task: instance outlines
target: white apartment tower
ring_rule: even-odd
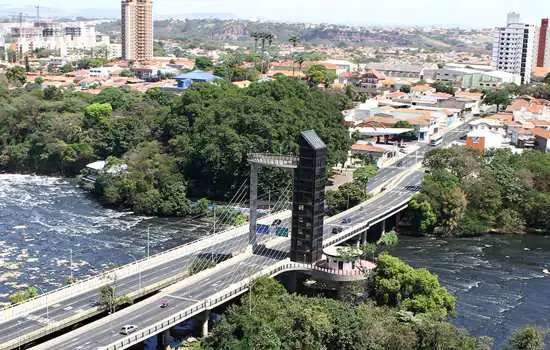
[[[147,61],[153,58],[153,29],[152,6],[152,0],[121,0],[121,23],[122,45],[122,53],[123,59],[131,61]]]
[[[536,58],[535,52],[537,35],[537,27],[533,25],[521,23],[519,14],[513,12],[508,15],[508,22],[506,27],[497,28],[494,38],[492,58],[492,65],[495,70],[512,73],[521,76],[521,83],[525,84],[530,82],[532,67],[535,62]]]

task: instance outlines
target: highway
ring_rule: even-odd
[[[127,314],[121,314],[118,318],[116,314],[106,323],[99,320],[74,331],[61,338],[52,340],[36,347],[36,349],[77,349],[81,350],[92,349],[110,344],[125,337],[119,334],[121,327],[127,324],[136,324],[139,330],[173,315],[176,309],[182,310],[210,297],[216,293],[249,276],[262,270],[287,257],[281,254],[277,257],[271,256],[253,255],[232,265],[215,272],[192,284],[166,294],[162,292],[162,297],[144,300],[138,304],[140,308]],[[350,224],[343,225],[340,220],[333,222],[344,229],[383,213],[389,208],[401,203],[416,193],[424,175],[423,171],[415,171],[404,179],[399,185],[377,198],[366,204],[357,207],[344,217],[352,219]],[[290,240],[287,239],[271,248],[285,252],[290,251]],[[327,224],[324,229],[324,239],[333,236],[332,231],[333,225]],[[160,308],[160,299],[169,301],[169,307],[164,309]],[[329,217],[328,222],[333,221]]]
[[[48,317],[51,322],[60,321],[84,312],[97,310],[97,302],[99,298],[99,290],[93,290],[75,296],[53,305],[49,305],[48,309],[39,309],[24,316],[0,323],[0,344],[4,344],[14,339],[48,326]],[[235,251],[245,249],[248,241],[248,227],[243,227],[242,232],[237,234],[232,238],[226,241],[213,243],[211,247],[200,252],[194,252],[153,268],[141,271],[141,277],[137,274],[117,281],[111,285],[116,285],[116,291],[118,295],[126,294],[138,290],[139,285],[144,286],[151,285],[173,277],[179,274],[184,274],[188,271],[189,263],[196,257],[197,253],[206,253],[229,254]],[[371,191],[390,180],[407,168],[412,166],[423,157],[425,153],[433,147],[423,145],[417,152],[406,156],[396,163],[401,166],[390,167],[381,169],[375,177],[369,182],[368,190]],[[407,193],[408,189],[399,187],[376,199],[370,204],[365,205],[362,211],[354,212],[348,215],[352,220],[351,226],[366,213],[373,215],[402,199],[402,195],[397,196],[395,191],[401,191]],[[456,140],[465,133],[467,126],[462,126],[454,130],[449,131],[444,138],[443,146]],[[325,236],[329,237],[335,224],[344,228],[347,226],[329,219],[325,228]],[[421,184],[421,173],[416,173],[412,177],[408,177],[404,183]],[[283,225],[288,224],[287,219],[283,221]],[[0,350],[5,348],[0,345]],[[257,242],[261,243],[261,239]]]

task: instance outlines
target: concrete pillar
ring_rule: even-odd
[[[256,232],[257,210],[257,202],[258,180],[258,165],[254,164],[251,164],[250,173],[250,200],[249,198],[250,206],[249,229],[249,249],[254,247],[256,244]]]
[[[395,216],[395,230],[398,231],[399,229],[399,224],[401,220],[401,212],[397,212]]]
[[[381,235],[382,237],[385,233],[386,224],[386,220],[383,220],[381,223]]]
[[[289,272],[285,273],[282,278],[282,280],[283,284],[289,293],[296,293],[297,289],[297,274],[294,270]]]
[[[364,231],[361,235],[361,240],[360,238],[361,244],[362,245],[367,244],[368,242],[368,229]]]
[[[170,334],[169,330],[165,330],[160,334],[160,338],[161,344],[162,345],[164,349],[168,349],[169,340],[170,336]]]
[[[207,337],[208,335],[209,329],[208,327],[210,310],[209,312],[208,310],[203,313],[201,318],[202,324],[201,333],[202,337]]]

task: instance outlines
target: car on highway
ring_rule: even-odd
[[[120,333],[124,335],[127,335],[137,330],[138,327],[135,325],[126,325],[122,327]]]
[[[337,234],[343,231],[344,230],[340,227],[334,227],[332,230],[332,234]]]
[[[352,222],[351,218],[346,218],[348,217],[342,219],[342,224],[348,224]]]
[[[168,303],[167,301],[163,301],[160,306],[162,308],[166,308],[168,307]]]

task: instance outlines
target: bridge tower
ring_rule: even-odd
[[[249,203],[250,207],[249,228],[249,248],[253,249],[256,245],[257,221],[258,193],[258,172],[261,167],[273,167],[287,169],[295,169],[298,165],[298,157],[291,155],[282,155],[263,153],[252,153],[248,155],[248,161],[251,167],[250,174],[250,191]]]
[[[298,165],[294,172],[293,206],[292,213],[291,248],[290,257],[292,261],[310,264],[322,259],[323,241],[323,228],[325,189],[326,167],[325,163],[327,148],[325,144],[314,130],[301,132],[299,139],[299,156]]]

